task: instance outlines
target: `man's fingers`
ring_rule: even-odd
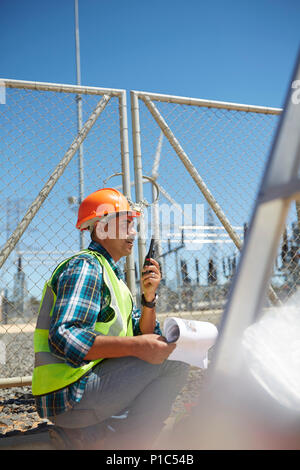
[[[158,263],[157,265],[151,264],[152,265],[148,265],[143,268],[142,273],[143,277],[146,273],[147,276],[149,273],[154,273],[160,276],[161,275]]]

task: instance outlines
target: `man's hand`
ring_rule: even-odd
[[[122,337],[116,336],[108,336],[102,335],[96,336],[93,344],[89,351],[84,358],[86,360],[93,360],[101,358],[111,358],[133,356],[150,363],[155,364],[160,364],[169,356],[176,346],[174,343],[168,344],[162,336],[152,333],[142,334],[143,335]]]
[[[135,343],[135,353],[134,355],[140,359],[153,364],[160,364],[166,360],[169,356],[176,346],[174,343],[168,344],[162,336],[154,334],[145,334],[138,336],[134,337]]]
[[[143,268],[141,280],[142,284],[142,290],[144,294],[145,300],[149,302],[153,301],[157,289],[161,280],[161,275],[159,265],[157,261],[150,257],[150,265],[148,265]],[[146,274],[145,273],[146,271],[150,271]]]

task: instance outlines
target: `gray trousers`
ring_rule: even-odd
[[[55,417],[54,422],[57,426],[65,428],[85,428],[87,438],[98,437],[102,433],[109,435],[110,448],[120,449],[133,448],[149,448],[162,428],[166,419],[169,415],[174,401],[186,382],[189,369],[188,364],[182,362],[165,360],[162,364],[154,365],[133,357],[124,357],[113,359],[107,359],[97,365],[90,377],[81,401],[70,410]]]

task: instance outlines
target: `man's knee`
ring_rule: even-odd
[[[166,360],[163,364],[163,368],[162,368],[164,373],[170,376],[176,376],[184,381],[187,379],[189,373],[190,367],[190,365],[186,363],[179,361],[170,360]]]

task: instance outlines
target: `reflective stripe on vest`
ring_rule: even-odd
[[[92,361],[80,367],[72,367],[66,364],[64,360],[53,355],[50,351],[48,341],[51,318],[56,300],[56,295],[51,286],[51,282],[61,266],[66,263],[72,258],[69,258],[59,265],[54,272],[50,280],[45,283],[34,336],[35,365],[33,374],[32,385],[32,393],[35,395],[43,395],[62,388],[76,381],[103,359],[99,359]],[[133,336],[131,312],[133,303],[131,293],[123,281],[118,279],[105,257],[95,252],[85,250],[75,255],[87,253],[97,258],[103,269],[103,280],[109,290],[111,299],[110,306],[115,313],[112,319],[107,323],[96,322],[95,327],[95,334],[100,335],[121,336]]]

